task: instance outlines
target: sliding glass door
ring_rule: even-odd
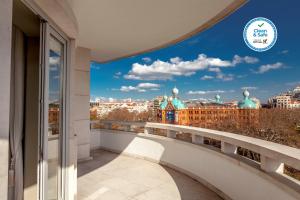
[[[41,110],[40,149],[40,164],[39,171],[40,191],[39,193],[40,199],[51,200],[59,200],[63,199],[64,166],[65,154],[65,102],[66,62],[66,55],[67,41],[49,25],[43,22],[42,25],[42,33],[41,70],[41,102],[40,106]]]

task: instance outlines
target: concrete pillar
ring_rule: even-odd
[[[8,174],[9,136],[9,121],[10,115],[9,116],[10,101],[10,90],[11,68],[11,46],[12,24],[12,0],[0,0],[0,62],[0,114],[0,162],[0,200],[7,200],[8,182]]]
[[[176,131],[171,130],[167,130],[167,137],[172,138],[176,138]]]
[[[75,132],[77,143],[77,156],[78,160],[89,159],[90,157],[90,115],[89,111],[90,91],[90,49],[79,47],[77,47],[75,51],[75,65],[73,65],[71,70],[70,97],[70,102],[71,106],[70,111],[70,116],[71,122]]]
[[[75,130],[74,123],[73,113],[77,111],[74,108],[73,102],[74,96],[73,92],[74,84],[75,63],[75,58],[76,54],[75,49],[75,40],[71,40],[70,42],[68,56],[69,54],[69,58],[68,60],[70,64],[70,68],[68,69],[67,78],[68,82],[67,82],[69,90],[69,95],[67,95],[66,100],[67,102],[66,107],[66,111],[67,115],[68,115],[66,124],[70,124],[67,126],[67,130],[68,136],[66,152],[67,156],[67,166],[66,170],[67,174],[66,178],[67,180],[67,190],[65,198],[66,200],[70,200],[77,199],[77,143],[77,130]]]
[[[223,153],[230,154],[236,154],[237,152],[237,146],[233,145],[229,143],[223,142],[222,140],[221,145],[221,150]]]
[[[144,129],[144,134],[152,134],[153,131],[152,128],[146,127]]]
[[[192,143],[197,144],[204,144],[204,137],[198,135],[192,134]]]
[[[126,131],[131,132],[133,131],[133,129],[132,125],[126,125],[125,128],[126,126]]]
[[[267,172],[272,172],[283,173],[284,169],[284,163],[280,162],[277,160],[261,155],[261,169]]]

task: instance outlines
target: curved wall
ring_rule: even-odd
[[[107,130],[93,130],[91,140],[92,144],[92,148],[100,148],[139,157],[166,165],[176,169],[196,179],[212,189],[225,199],[239,199],[248,200],[259,199],[286,200],[299,199],[299,194],[270,175],[260,170],[258,166],[251,166],[242,161],[224,154],[218,151],[202,146],[192,144],[174,139],[154,135],[136,134],[126,132]]]

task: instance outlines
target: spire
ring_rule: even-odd
[[[219,94],[218,93],[215,97],[215,102],[218,103],[222,103],[221,100],[221,98]]]
[[[178,95],[179,91],[176,87],[177,86],[175,86],[172,91],[173,96],[175,99]]]
[[[248,90],[247,89],[245,90],[244,91],[243,93],[244,99],[248,98],[250,94]]]
[[[255,109],[256,107],[256,103],[249,98],[250,93],[249,92],[248,90],[244,90],[243,94],[244,98],[243,100],[238,103],[238,107],[243,109],[247,108],[245,109]]]

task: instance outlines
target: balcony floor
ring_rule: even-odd
[[[121,155],[101,150],[96,150],[92,152],[93,160],[78,163],[78,199],[93,200],[99,199],[100,200],[181,200],[210,200],[221,199],[218,195],[213,192],[200,183],[181,173],[167,167],[144,160]]]

